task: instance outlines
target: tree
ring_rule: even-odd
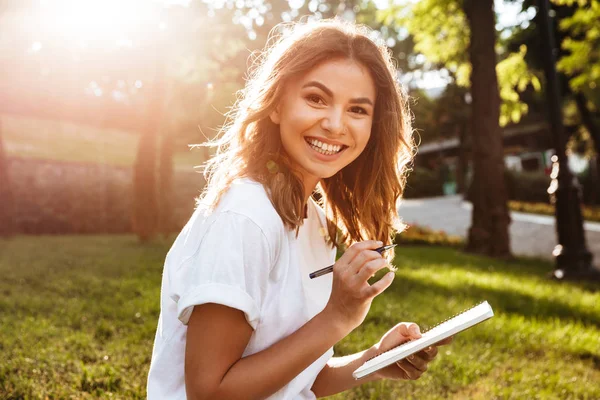
[[[508,231],[510,220],[507,204],[508,199],[504,177],[503,140],[499,124],[500,100],[496,70],[495,35],[495,18],[493,8],[493,0],[465,0],[463,7],[468,20],[471,33],[469,51],[471,66],[472,123],[473,143],[472,149],[474,174],[472,186],[473,209],[471,226],[469,230],[467,250],[496,257],[506,257],[510,255],[510,243]]]
[[[553,23],[557,41],[560,45],[557,50],[559,80],[563,103],[563,120],[567,134],[572,135],[567,145],[568,150],[578,152],[585,147],[586,156],[591,157],[596,153],[597,170],[600,170],[600,87],[600,24],[600,0],[552,0]],[[523,45],[530,49],[525,58],[529,68],[535,70],[542,70],[544,61],[539,33],[540,18],[546,18],[534,10],[537,2],[533,0],[525,0],[522,4],[522,10],[531,16],[531,21],[516,29],[505,42],[509,49],[515,49]],[[547,106],[542,96],[528,96],[522,98],[531,107],[544,111]],[[590,187],[584,187],[585,191],[590,192]]]
[[[160,216],[156,174],[156,151],[160,127],[163,119],[166,85],[165,63],[161,57],[164,49],[164,44],[160,39],[155,45],[154,53],[155,57],[155,77],[153,82],[145,120],[140,136],[134,168],[132,224],[134,231],[142,242],[152,239],[159,229]]]
[[[2,121],[0,118],[0,237],[4,237],[9,236],[15,233],[14,212],[13,194],[12,193],[11,184],[8,171],[8,165],[3,145],[2,132]]]
[[[563,95],[565,112],[565,123],[579,125],[585,129],[594,140],[598,152],[600,148],[600,111],[597,106],[600,102],[600,28],[598,22],[600,18],[600,0],[552,0],[552,8],[557,42],[561,44],[558,55],[557,69],[562,74],[561,85],[561,91]],[[508,47],[514,49],[524,45],[530,50],[525,58],[529,68],[535,70],[542,70],[543,60],[538,29],[539,19],[543,17],[538,12],[530,23],[516,29],[506,43]],[[529,13],[534,10],[535,0],[526,0],[522,3],[523,11]],[[533,101],[544,105],[543,98],[526,100],[531,106]],[[579,114],[578,118],[574,118],[571,109]],[[574,132],[580,129],[570,129]]]
[[[499,126],[518,121],[527,110],[527,105],[520,101],[518,93],[530,86],[540,88],[539,80],[526,66],[524,59],[528,49],[523,47],[509,54],[495,39],[495,21],[492,0],[423,0],[411,5],[397,5],[379,13],[379,19],[385,24],[407,29],[413,37],[416,51],[424,55],[434,66],[446,68],[459,86],[470,87],[472,99],[471,120],[471,132],[474,178],[471,187],[473,191],[473,218],[467,246],[468,250],[497,257],[510,257],[508,230],[509,220],[503,174],[503,149],[501,132]],[[500,62],[495,63],[499,53]]]
[[[122,12],[128,21],[109,30],[90,30],[79,36],[66,31],[59,35],[52,33],[61,29],[51,16],[52,11],[59,13],[65,5],[64,1],[45,6],[29,4],[29,0],[21,2],[11,1],[9,18],[3,20],[2,30],[10,40],[0,40],[0,112],[40,118],[65,120],[103,128],[116,128],[141,136],[134,167],[134,190],[133,219],[143,241],[150,239],[157,230],[166,231],[171,229],[169,204],[174,146],[198,142],[198,136],[210,134],[206,127],[214,127],[222,121],[222,114],[209,112],[211,108],[207,101],[214,99],[223,110],[234,98],[234,92],[243,85],[242,76],[245,69],[245,57],[231,62],[234,57],[244,52],[243,37],[247,34],[243,28],[231,25],[231,18],[227,10],[211,18],[207,15],[208,5],[198,1],[186,6],[161,7],[157,2],[142,7],[155,7],[157,21]],[[38,39],[38,51],[30,51],[27,57],[22,56],[31,46],[32,38]],[[151,47],[163,35],[163,44],[158,50]],[[160,73],[154,74],[153,64],[160,60]],[[74,41],[86,42],[85,46],[68,46]],[[7,0],[0,0],[0,10],[4,11]],[[34,26],[31,22],[39,20],[48,22]],[[123,38],[129,39],[129,44],[118,43]],[[121,13],[121,9],[107,11]],[[103,8],[100,3],[93,7]]]
[[[557,6],[568,6],[570,15],[563,15],[558,22],[562,38],[562,46],[563,53],[556,68],[568,77],[568,82],[580,115],[581,122],[593,139],[596,152],[600,161],[600,109],[598,105],[600,101],[600,23],[600,0],[553,0]]]

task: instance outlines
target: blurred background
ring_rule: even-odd
[[[600,398],[600,355],[597,344],[600,322],[600,297],[594,284],[548,282],[548,271],[577,271],[587,280],[598,279],[590,273],[600,260],[600,0],[0,0],[0,343],[0,398],[143,398],[158,312],[162,263],[175,235],[186,222],[205,183],[199,167],[214,153],[212,147],[189,148],[215,137],[245,80],[252,53],[264,47],[269,32],[280,22],[338,17],[373,27],[373,39],[387,44],[397,62],[397,73],[410,97],[418,150],[399,213],[411,227],[396,237],[399,268],[394,286],[378,300],[364,326],[336,347],[336,355],[359,351],[376,341],[400,317],[431,324],[487,298],[498,313],[494,321],[462,336],[422,381],[366,385],[336,399],[395,398],[411,393],[417,398]]]
[[[398,62],[398,75],[410,94],[420,146],[405,198],[467,193],[473,174],[471,109],[469,31],[479,29],[477,19],[471,28],[460,1],[287,1],[247,0],[190,1],[56,1],[3,0],[0,4],[0,71],[0,170],[3,206],[11,202],[10,221],[16,234],[137,232],[144,239],[160,232],[177,232],[192,211],[193,199],[204,186],[202,175],[193,170],[210,156],[212,149],[188,147],[214,137],[238,89],[242,89],[250,53],[263,47],[269,31],[280,21],[337,17],[358,21],[374,28],[378,39],[387,43]],[[496,42],[489,42],[497,55],[496,68],[501,105],[498,123],[510,200],[519,201],[512,206],[526,208],[533,203],[547,203],[553,145],[543,87],[543,59],[536,4],[527,0],[505,1],[494,1]],[[598,7],[595,1],[554,1],[552,15],[559,46],[557,56],[569,166],[582,184],[583,203],[591,206],[600,204],[598,168],[599,105]]]

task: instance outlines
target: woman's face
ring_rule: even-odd
[[[347,59],[336,59],[321,63],[302,76],[291,80],[285,86],[281,100],[276,109],[270,116],[272,121],[280,126],[282,145],[297,170],[302,174],[306,192],[310,194],[320,179],[331,177],[358,157],[365,148],[370,137],[376,96],[375,84],[368,70],[363,65]]]

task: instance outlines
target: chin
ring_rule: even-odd
[[[321,179],[330,178],[338,173],[341,170],[312,170],[314,171],[310,171],[310,174],[316,177],[320,180]]]

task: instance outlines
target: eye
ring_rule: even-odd
[[[310,94],[306,96],[306,99],[312,102],[319,104],[320,101],[324,102],[321,97],[315,94]]]
[[[357,112],[355,113],[361,114],[368,115],[368,112],[362,107],[356,106],[351,108],[352,112]]]

